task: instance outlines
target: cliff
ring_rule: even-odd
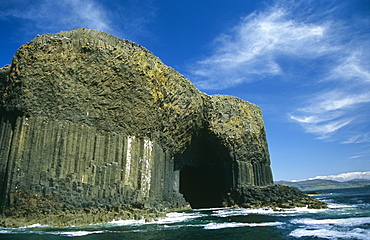
[[[232,196],[240,197],[247,186],[267,186],[273,184],[269,156],[261,110],[255,105],[230,96],[209,96],[199,91],[179,73],[164,64],[148,50],[136,44],[102,32],[85,29],[77,29],[58,33],[41,35],[23,46],[16,52],[11,65],[0,69],[0,94],[1,98],[0,113],[0,207],[3,217],[13,218],[11,223],[3,221],[2,225],[19,226],[22,222],[43,221],[57,225],[104,221],[119,217],[124,218],[139,217],[144,214],[179,208],[197,207],[229,206],[237,202]],[[75,220],[68,219],[68,215],[73,215]]]

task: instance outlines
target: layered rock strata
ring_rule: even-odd
[[[179,73],[164,64],[148,50],[136,44],[102,32],[85,29],[78,29],[70,31],[41,35],[21,47],[16,53],[11,64],[0,69],[0,93],[1,97],[0,114],[0,207],[3,217],[13,218],[11,225],[17,226],[17,219],[22,219],[22,223],[33,220],[49,219],[49,224],[62,225],[71,222],[55,216],[84,214],[89,216],[110,213],[117,218],[130,218],[137,215],[129,213],[136,209],[144,216],[145,212],[154,218],[156,212],[189,207],[201,207],[228,206],[236,203],[232,196],[243,195],[242,189],[249,186],[268,186],[273,184],[269,156],[261,110],[255,105],[231,96],[209,96],[199,91]],[[98,222],[103,220],[87,218],[90,222]]]

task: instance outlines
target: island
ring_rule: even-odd
[[[256,105],[232,96],[216,95],[211,96],[201,92],[187,79],[143,47],[127,40],[123,40],[103,32],[82,28],[69,31],[40,35],[17,50],[11,64],[0,68],[0,227],[20,227],[36,223],[54,226],[77,226],[120,219],[145,218],[149,221],[171,211],[192,208],[227,207],[288,207],[304,206],[314,208],[325,208],[325,204],[287,185],[274,185],[266,136],[261,109]]]

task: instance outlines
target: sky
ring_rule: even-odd
[[[0,67],[11,63],[12,57],[18,48],[39,34],[51,33],[83,27],[107,32],[117,37],[135,42],[150,50],[164,62],[184,75],[202,91],[208,94],[225,94],[235,96],[260,106],[263,112],[273,172],[275,180],[297,180],[355,172],[365,172],[370,170],[370,0],[288,0],[284,1],[236,0],[106,0],[61,0],[57,1],[39,0],[3,0],[0,9]]]

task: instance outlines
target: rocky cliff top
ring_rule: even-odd
[[[225,142],[240,142],[240,147],[249,141],[251,132],[259,134],[264,131],[260,108],[238,98],[227,96],[209,96],[197,90],[190,81],[173,69],[165,65],[147,49],[129,41],[120,39],[103,32],[86,29],[77,29],[58,33],[40,35],[20,48],[14,57],[11,67],[2,68],[0,77],[2,78],[2,107],[8,111],[17,110],[29,116],[41,116],[48,120],[68,121],[87,126],[93,126],[105,131],[111,131],[128,135],[155,138],[160,139],[169,150],[174,153],[182,152],[193,136],[199,129],[208,128]]]
[[[180,74],[164,64],[148,50],[134,43],[114,37],[103,32],[86,29],[75,30],[37,36],[34,40],[22,46],[17,52],[12,62],[10,80],[5,82],[6,87],[5,92],[2,96],[3,106],[9,111],[18,110],[28,115],[44,116],[46,120],[64,120],[105,130],[136,136],[158,137],[156,133],[161,132],[161,138],[172,151],[183,147],[184,143],[189,142],[193,130],[202,126],[203,118],[203,95],[186,79]]]

